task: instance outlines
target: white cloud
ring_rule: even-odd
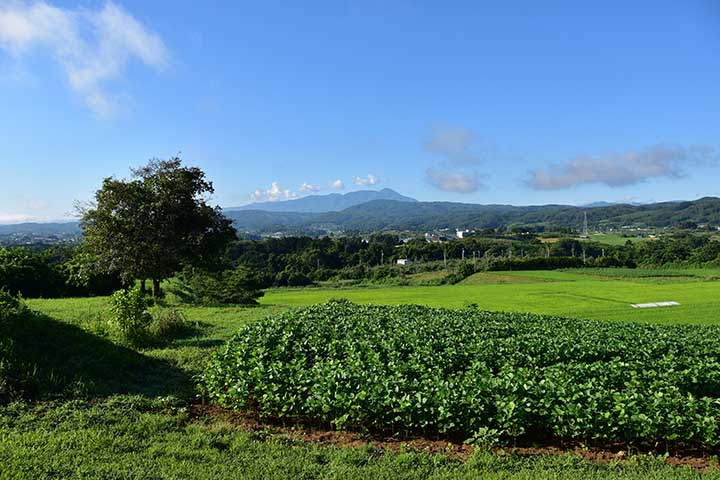
[[[317,185],[307,183],[303,183],[299,188],[300,191],[304,193],[317,193],[322,189]]]
[[[476,164],[481,162],[482,157],[473,151],[477,138],[475,133],[468,129],[459,126],[435,129],[431,138],[425,144],[425,149],[444,158],[448,162],[454,164]]]
[[[556,190],[574,187],[585,184],[602,184],[612,187],[620,187],[639,183],[654,178],[679,178],[684,176],[686,165],[715,162],[720,158],[714,147],[704,146],[666,146],[658,145],[639,150],[608,154],[603,156],[580,155],[560,165],[553,165],[549,169],[531,171],[528,183],[531,188],[538,190]]]
[[[25,214],[10,213],[6,213],[0,212],[0,224],[21,223],[31,221],[34,219],[32,216]]]
[[[378,184],[379,182],[378,178],[371,174],[369,174],[365,177],[353,177],[354,183],[358,186],[370,186]]]
[[[474,172],[467,173],[461,172],[446,171],[431,169],[426,170],[426,177],[429,183],[439,189],[444,191],[456,193],[473,193],[484,186],[480,180],[480,176]]]
[[[335,180],[330,182],[329,186],[334,189],[339,190],[343,190],[345,187],[344,183],[341,179],[337,179]]]
[[[107,117],[116,112],[119,106],[107,89],[108,82],[121,76],[131,60],[137,60],[152,68],[162,70],[168,63],[168,52],[161,38],[148,30],[130,14],[112,2],[107,2],[100,10],[73,10],[56,7],[45,2],[5,1],[0,0],[0,47],[19,58],[28,54],[34,49],[45,49],[62,68],[70,86],[98,116]]]
[[[284,200],[289,200],[297,198],[297,194],[288,189],[282,189],[278,183],[279,182],[271,182],[271,188],[267,190],[262,190],[258,189],[251,194],[251,200],[257,202],[272,202]]]

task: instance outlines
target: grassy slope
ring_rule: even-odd
[[[699,478],[693,471],[654,465],[603,466],[582,461],[573,456],[532,458],[502,457],[479,452],[465,464],[421,453],[381,454],[368,448],[348,449],[298,443],[258,433],[246,433],[214,420],[207,424],[189,420],[182,411],[149,409],[144,405],[160,396],[178,396],[180,404],[189,400],[194,374],[201,370],[208,355],[243,323],[298,305],[315,302],[330,297],[347,296],[355,300],[382,303],[421,303],[458,306],[472,300],[486,307],[571,314],[570,306],[583,307],[585,316],[621,318],[623,312],[636,313],[609,297],[626,298],[654,293],[673,294],[672,299],[690,302],[685,307],[647,312],[646,320],[710,322],[712,312],[718,313],[718,282],[685,281],[671,285],[590,279],[584,275],[556,272],[512,272],[511,278],[539,280],[534,283],[503,284],[349,290],[293,290],[270,292],[266,301],[272,304],[257,308],[187,308],[185,314],[198,325],[194,334],[156,348],[137,351],[126,349],[98,360],[108,375],[93,375],[94,391],[113,396],[108,400],[90,398],[53,405],[18,404],[0,410],[0,478],[45,478],[49,477],[106,478],[409,478],[501,478],[505,479],[644,478]],[[27,302],[60,328],[75,327],[87,341],[71,346],[73,361],[87,362],[97,358],[99,341],[110,348],[109,340],[96,336],[106,298],[33,300]],[[128,371],[137,356],[161,363],[159,368],[173,374],[158,376],[157,371],[137,372],[130,383],[110,373]]]
[[[280,289],[267,292],[261,300],[265,305],[304,305],[321,302],[331,298],[346,298],[354,302],[388,304],[417,303],[432,306],[459,307],[475,302],[483,309],[501,311],[521,311],[606,320],[624,320],[666,323],[720,324],[720,281],[704,281],[701,277],[607,278],[608,271],[594,276],[576,272],[550,271],[546,272],[497,272],[476,274],[457,285],[433,287],[396,287],[350,290],[316,289]],[[632,309],[630,304],[672,300],[680,302],[682,306],[654,309]]]

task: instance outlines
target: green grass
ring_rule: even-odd
[[[701,281],[696,270],[689,270],[686,277],[607,278],[607,271],[600,275],[595,271],[568,271],[491,272],[477,274],[456,285],[418,287],[390,287],[361,290],[309,289],[278,289],[268,291],[261,301],[264,305],[277,305],[302,306],[326,301],[335,298],[344,298],[357,303],[398,304],[414,303],[438,307],[461,307],[475,302],[480,308],[495,311],[517,311],[604,320],[623,320],[661,323],[720,324],[720,281]],[[655,302],[676,300],[681,306],[650,309],[633,309],[630,304]],[[631,270],[616,269],[615,274],[631,272]],[[704,272],[710,277],[719,272],[711,270]],[[661,271],[665,274],[673,271]]]
[[[192,421],[182,409],[164,412],[132,397],[121,397],[94,404],[79,401],[56,405],[37,405],[19,404],[0,409],[0,479],[70,478],[197,479],[388,479],[499,479],[513,480],[550,479],[674,479],[720,478],[716,470],[703,475],[688,468],[675,468],[663,465],[658,459],[639,457],[628,462],[603,465],[586,461],[575,455],[547,456],[528,458],[477,451],[466,461],[453,460],[443,455],[432,455],[410,450],[398,453],[387,453],[372,447],[344,448],[310,443],[262,431],[249,433],[219,420]]]

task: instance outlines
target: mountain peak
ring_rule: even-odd
[[[343,210],[350,207],[376,200],[393,200],[405,202],[418,202],[410,197],[404,196],[389,188],[384,188],[380,190],[365,190],[355,191],[343,194],[337,193],[322,195],[311,195],[297,199],[282,201],[253,203],[246,206],[223,209],[227,211],[238,211],[257,210],[273,212],[323,213]]]

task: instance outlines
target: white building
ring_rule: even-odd
[[[405,258],[399,258],[401,259],[397,259],[396,264],[399,265],[408,265],[412,262],[409,259]]]

